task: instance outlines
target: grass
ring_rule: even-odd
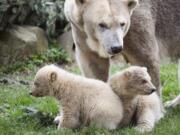
[[[141,135],[132,128],[117,129],[119,130],[109,131],[105,129],[98,129],[94,127],[85,128],[83,129],[79,129],[74,131],[68,130],[64,130],[58,131],[56,125],[52,124],[53,118],[58,114],[58,102],[53,98],[48,97],[42,98],[36,98],[28,95],[29,90],[29,86],[26,86],[18,84],[10,84],[8,85],[0,84],[0,135],[68,135],[72,134],[77,135]],[[177,77],[177,64],[170,64],[161,66],[161,81],[163,88],[163,101],[166,101],[175,97],[179,92],[178,82]],[[168,110],[164,118],[157,124],[155,129],[150,133],[145,135],[179,135],[180,131],[180,107],[176,107],[178,108]],[[110,74],[112,74],[125,67],[112,66]],[[21,77],[19,78],[26,80],[32,80],[34,76],[34,73],[29,75]],[[71,71],[76,73],[80,73],[77,68],[72,68]]]

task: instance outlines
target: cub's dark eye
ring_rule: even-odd
[[[132,1],[131,0],[128,4],[129,9],[130,8],[133,8],[136,4],[136,2]]]
[[[142,80],[142,82],[141,80],[142,84],[146,84],[147,82],[147,80]]]
[[[108,29],[108,28],[107,24],[103,23],[101,23],[100,22],[99,27],[104,29]]]

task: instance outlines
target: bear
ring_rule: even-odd
[[[123,37],[127,34],[130,24],[130,17],[132,13],[138,2],[138,0],[99,0],[101,1],[93,0],[66,0],[64,6],[64,12],[67,19],[71,24],[72,29],[72,33],[75,45],[75,54],[77,62],[81,70],[83,75],[87,77],[100,79],[107,82],[108,77],[109,61],[109,57],[123,48]],[[118,12],[120,8],[123,12]]]
[[[122,102],[124,112],[122,121],[121,121],[119,125],[120,127],[124,127],[130,125],[130,124],[134,124],[136,129],[141,132],[148,132],[152,130],[157,122],[163,117],[163,114],[161,108],[161,104],[159,96],[157,94],[155,86],[151,83],[151,78],[147,71],[147,68],[137,66],[133,66],[126,69],[121,72],[119,72],[111,77],[108,82],[112,89],[120,98]]]
[[[35,76],[34,83],[31,90],[30,95],[37,97],[48,96],[52,96],[59,100],[62,106],[61,111],[60,121],[57,129],[65,128],[72,129],[80,128],[86,126],[94,125],[100,128],[106,128],[110,130],[116,129],[122,118],[123,112],[121,101],[118,96],[114,93],[108,84],[98,80],[90,79],[70,73],[62,69],[61,69],[54,65],[47,65],[38,70]]]
[[[165,58],[161,55],[166,52],[171,58],[176,58],[180,57],[180,25],[179,21],[180,15],[180,1],[178,0],[130,0],[66,0],[64,8],[65,16],[71,25],[73,37],[76,46],[75,53],[77,61],[83,75],[87,77],[100,79],[104,81],[108,80],[110,62],[111,57],[122,54],[127,62],[133,65],[137,65],[147,67],[153,83],[156,87],[158,95],[161,95],[160,80],[160,75],[159,71],[160,65],[160,57]]]

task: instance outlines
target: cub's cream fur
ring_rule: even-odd
[[[49,65],[40,69],[37,73],[35,77],[34,84],[31,93],[31,95],[39,97],[42,96],[52,96],[58,99],[62,105],[61,110],[60,122],[59,123],[58,128],[68,128],[72,129],[80,127],[87,126],[94,123],[97,127],[101,127],[109,129],[115,129],[118,125],[122,119],[123,115],[123,111],[121,102],[119,98],[111,89],[109,85],[101,81],[86,78],[67,72],[64,70],[59,68],[54,65]]]
[[[120,124],[120,127],[129,125],[131,122],[135,123],[136,127],[135,128],[141,132],[150,131],[154,128],[156,122],[158,122],[163,115],[161,109],[161,103],[159,98],[155,92],[155,86],[152,84],[151,79],[148,73],[146,68],[135,66],[133,66],[121,72],[116,74],[110,78],[109,83],[112,88],[116,94],[120,97],[122,102],[124,111],[124,115],[122,120]]]

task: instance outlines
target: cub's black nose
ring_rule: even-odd
[[[122,51],[123,47],[121,46],[112,46],[111,49],[112,53],[116,54]]]
[[[32,92],[29,92],[29,95],[32,95]]]
[[[157,90],[155,89],[153,89],[152,88],[151,93],[153,93]]]

